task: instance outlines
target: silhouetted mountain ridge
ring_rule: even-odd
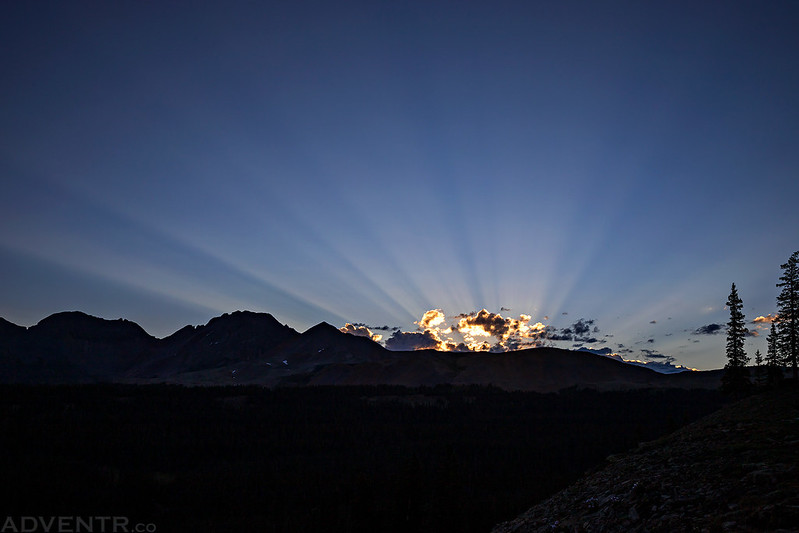
[[[588,387],[602,390],[657,387],[712,388],[717,387],[721,372],[689,372],[669,376],[592,353],[550,348],[537,348],[504,353],[419,351],[413,352],[390,351],[368,338],[347,334],[325,321],[301,333],[275,319],[271,314],[239,311],[213,318],[203,326],[187,326],[162,339],[155,338],[134,322],[122,319],[108,320],[75,311],[53,314],[28,329],[4,320],[0,323],[0,382],[44,383],[113,381],[142,383],[165,382],[200,385],[255,384],[268,386],[291,385],[367,385],[388,384],[408,386],[451,384],[493,385],[510,390],[556,391],[571,387]]]

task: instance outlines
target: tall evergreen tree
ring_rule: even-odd
[[[799,353],[799,250],[790,255],[788,262],[782,265],[783,274],[776,286],[783,288],[777,298],[778,314],[777,320],[778,344],[784,362],[792,367],[794,381],[799,383],[799,372],[797,368],[797,357]]]
[[[747,332],[744,315],[742,311],[743,303],[737,292],[735,284],[733,282],[730,294],[727,301],[727,305],[730,311],[730,320],[727,324],[727,334],[726,353],[728,361],[725,367],[725,373],[722,380],[722,386],[726,392],[737,393],[745,391],[750,385],[747,365],[749,358],[744,351],[744,339]]]
[[[766,355],[767,383],[771,386],[777,386],[783,377],[783,364],[780,356],[780,352],[778,342],[778,335],[775,323],[772,321],[770,332],[767,337],[767,351]]]

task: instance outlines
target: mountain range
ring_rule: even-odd
[[[717,388],[720,382],[721,370],[664,374],[589,352],[543,347],[503,353],[416,351],[390,351],[370,339],[345,333],[331,325],[323,322],[301,333],[275,319],[271,314],[239,311],[213,318],[203,326],[187,326],[162,339],[154,337],[134,322],[122,319],[108,320],[73,311],[53,314],[27,329],[0,318],[0,383],[80,383],[103,382],[152,383],[164,382],[191,385],[253,384],[266,386],[297,385],[376,385],[433,386],[438,384],[491,385],[505,389],[551,392],[573,387],[604,390],[638,388]]]

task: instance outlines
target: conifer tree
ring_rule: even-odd
[[[757,349],[754,355],[755,369],[755,384],[757,387],[761,387],[765,385],[766,378],[763,364],[764,360],[759,349]]]
[[[743,304],[741,299],[738,295],[736,287],[733,282],[730,294],[727,301],[727,305],[730,311],[730,320],[727,324],[727,336],[726,353],[728,361],[725,367],[725,373],[722,380],[722,386],[725,391],[733,393],[739,393],[745,391],[750,385],[747,365],[749,358],[744,351],[744,339],[747,331],[742,310]]]
[[[777,386],[783,377],[783,364],[781,360],[778,344],[778,335],[774,321],[772,322],[770,332],[767,337],[767,352],[766,356],[767,382],[770,386]]]
[[[778,313],[777,320],[778,345],[784,364],[790,364],[792,368],[794,381],[799,385],[799,372],[797,368],[797,357],[799,353],[799,251],[792,253],[787,263],[781,265],[783,274],[776,286],[783,288],[777,298]]]

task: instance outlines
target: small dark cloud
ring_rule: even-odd
[[[600,341],[590,333],[599,333],[599,329],[595,324],[595,320],[581,318],[570,326],[559,330],[555,328],[548,328],[546,338],[553,341],[569,341],[577,343],[596,343]]]
[[[695,335],[712,335],[722,333],[724,330],[724,325],[712,323],[698,328],[692,333]]]
[[[670,361],[674,361],[674,357],[655,352],[651,350],[641,350],[645,355],[648,359],[654,359]]]
[[[472,351],[465,343],[461,342],[456,345],[453,343],[447,343],[447,348],[449,351],[460,352],[468,352]]]
[[[651,338],[646,341],[646,342],[651,344],[655,342],[656,341],[652,338]]]
[[[594,349],[584,348],[580,348],[579,352],[580,351],[584,351],[600,355],[609,355],[615,353],[613,352],[615,351],[608,347],[604,347],[602,348]]]
[[[586,320],[581,318],[573,325],[575,332],[575,334],[580,335],[584,335],[591,331],[591,326],[594,322],[594,320]]]
[[[356,327],[364,327],[370,330],[375,331],[397,331],[401,329],[396,326],[390,326],[386,325],[378,326],[369,325],[365,323],[353,323],[352,325]]]

